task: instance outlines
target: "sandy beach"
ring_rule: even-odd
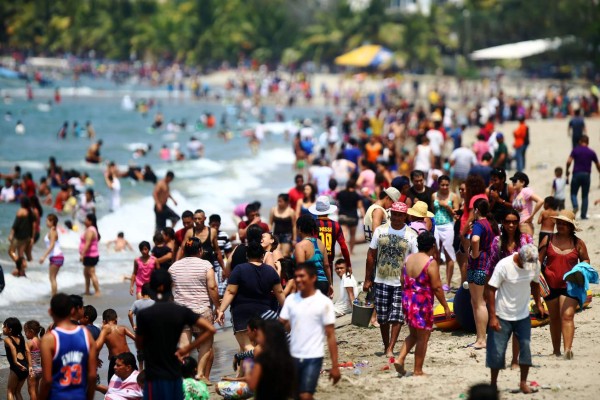
[[[350,325],[350,315],[337,320],[337,336],[340,362],[368,362],[368,367],[343,369],[341,382],[332,387],[324,374],[319,383],[317,398],[322,399],[352,398],[357,399],[389,399],[393,398],[420,399],[461,399],[472,384],[489,381],[489,371],[485,366],[485,350],[476,351],[464,347],[473,341],[474,335],[460,331],[450,332],[434,331],[431,336],[424,369],[428,376],[398,378],[382,352],[379,330],[374,328],[360,328]],[[537,383],[541,388],[539,393],[532,395],[540,399],[597,399],[600,388],[599,374],[600,366],[600,342],[600,287],[592,285],[594,296],[591,307],[576,315],[575,320],[576,330],[573,350],[576,357],[570,361],[551,356],[549,326],[533,329],[531,342],[534,367],[530,370],[529,380]],[[532,142],[527,154],[527,172],[534,190],[542,198],[549,195],[555,166],[564,166],[571,148],[570,139],[567,135],[567,120],[547,121],[529,121]],[[600,236],[595,235],[596,225],[600,218],[600,206],[594,207],[592,202],[600,197],[597,172],[593,172],[590,202],[589,220],[580,222],[582,230],[579,235],[587,245],[592,265],[596,264],[600,249]],[[105,308],[111,307],[116,309],[122,324],[128,325],[126,317],[131,301],[127,291],[127,284],[106,286],[103,298],[86,298],[86,303],[95,305],[100,315]],[[216,337],[216,361],[211,378],[216,381],[219,377],[230,373],[229,360],[237,346],[230,332],[219,332]],[[507,370],[500,373],[499,386],[503,399],[522,398],[522,394],[511,394],[511,390],[518,388],[519,372]],[[363,244],[356,246],[353,258],[353,271],[357,280],[363,281],[367,246]],[[588,133],[591,137],[590,148],[600,151],[600,119],[586,120]],[[517,124],[507,123],[498,129],[506,134],[509,149],[512,144],[512,132]],[[7,370],[0,371],[0,398],[5,396]],[[468,144],[474,141],[474,129],[470,129],[464,139]],[[403,327],[396,349],[397,353],[408,330]],[[412,354],[407,359],[406,370],[412,370],[414,360]],[[40,321],[46,321],[45,310],[40,306]],[[459,284],[459,273],[455,271],[455,287]],[[106,348],[100,358],[106,359]],[[100,375],[105,379],[106,371],[102,370]],[[325,368],[330,366],[327,356]],[[567,198],[567,208],[572,206]]]

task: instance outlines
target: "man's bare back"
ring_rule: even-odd
[[[164,178],[163,180],[158,181],[154,189],[154,194],[155,204],[157,209],[161,210],[162,208],[167,202],[170,197],[170,190],[168,182]]]
[[[540,216],[540,220],[541,226],[540,231],[545,232],[554,232],[555,224],[555,219],[550,217],[554,217],[559,215],[558,211],[550,209],[543,211]]]

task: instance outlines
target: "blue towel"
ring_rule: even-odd
[[[577,299],[581,308],[583,308],[583,305],[587,297],[587,292],[590,283],[597,284],[599,283],[599,276],[597,271],[588,263],[584,262],[580,262],[573,267],[571,271],[567,272],[562,279],[567,281],[567,294]],[[573,282],[568,281],[567,277],[576,273],[582,273],[584,280],[584,285],[581,286]]]

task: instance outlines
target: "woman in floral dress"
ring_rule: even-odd
[[[406,356],[416,344],[415,354],[414,375],[423,375],[423,366],[429,338],[433,325],[433,296],[435,295],[444,308],[447,317],[449,318],[451,313],[445,298],[439,271],[439,267],[433,256],[435,252],[435,237],[433,233],[426,231],[419,235],[417,241],[419,253],[411,254],[407,259],[402,272],[403,289],[402,302],[404,317],[411,333],[405,340],[394,366],[399,374],[405,374],[404,364]]]

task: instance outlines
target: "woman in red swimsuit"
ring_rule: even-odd
[[[574,234],[578,229],[575,222],[575,215],[570,211],[562,210],[557,217],[551,217],[556,219],[556,228],[557,232],[543,239],[540,245],[540,262],[546,261],[543,272],[550,289],[550,295],[545,298],[550,316],[550,330],[554,355],[560,356],[561,334],[564,343],[565,359],[573,359],[572,345],[575,331],[574,316],[578,303],[577,299],[568,296],[566,283],[563,279],[564,274],[568,272],[579,262],[590,262],[586,244]]]

